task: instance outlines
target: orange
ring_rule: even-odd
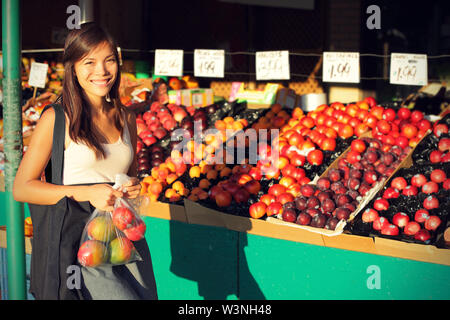
[[[241,122],[237,121],[238,122],[234,122],[232,125],[232,129],[236,131],[239,131],[244,129],[244,125]]]
[[[178,191],[178,194],[182,196],[186,197],[188,196],[190,192],[189,193],[189,189],[185,188],[181,189],[183,190]]]
[[[186,147],[189,152],[194,152],[196,145],[194,140],[191,140],[187,142]]]
[[[204,200],[208,198],[209,197],[208,192],[207,192],[203,190],[202,191],[197,194],[199,195],[197,195],[200,200]]]
[[[196,187],[192,189],[190,194],[192,195],[196,195],[200,192],[204,190],[203,189],[199,187]]]
[[[147,192],[148,184],[143,182],[140,183],[141,185],[140,195],[146,194]],[[26,224],[26,220],[25,218],[25,222]]]
[[[156,180],[151,176],[147,176],[141,181],[147,184],[150,184]]]
[[[148,188],[149,192],[154,195],[158,195],[162,192],[163,188],[162,184],[159,182],[153,182]]]

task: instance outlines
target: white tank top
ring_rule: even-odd
[[[70,139],[70,144],[64,152],[63,185],[94,183],[114,182],[116,174],[121,173],[127,174],[134,157],[132,144],[130,138],[127,122],[124,122],[123,138],[121,135],[117,142],[109,144],[102,144],[105,151],[105,158],[96,160],[95,152],[83,143],[76,143]]]

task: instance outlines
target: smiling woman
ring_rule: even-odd
[[[117,198],[135,198],[139,195],[141,186],[136,176],[136,145],[137,135],[135,115],[122,106],[118,90],[120,83],[117,46],[111,37],[101,28],[93,23],[82,24],[80,29],[71,31],[67,37],[63,56],[64,70],[63,93],[54,105],[44,111],[35,129],[28,149],[23,158],[16,175],[13,190],[14,200],[29,203],[31,216],[35,229],[31,262],[31,291],[37,299],[156,299],[157,295],[150,254],[145,238],[133,243],[143,260],[125,265],[107,265],[94,268],[81,267],[82,288],[67,288],[67,268],[77,264],[77,253],[83,229],[93,209],[110,212]],[[111,188],[117,174],[126,174],[132,178],[118,190]],[[42,182],[41,175],[51,159],[51,174]]]

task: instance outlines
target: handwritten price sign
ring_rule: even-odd
[[[391,53],[390,76],[390,84],[413,85],[417,85],[422,86],[428,84],[427,59],[427,55],[417,54],[413,54]]]
[[[263,51],[261,52],[256,52],[256,80],[290,80],[289,51]]]
[[[359,52],[323,52],[323,71],[322,78],[324,82],[356,83],[360,82]]]
[[[166,50],[156,49],[155,52],[155,59],[154,74],[161,76],[168,76],[181,77],[183,73],[183,50]]]
[[[48,72],[48,64],[33,62],[32,62],[30,70],[30,73],[28,83],[31,87],[34,87],[45,88],[47,74]]]
[[[224,76],[225,55],[224,50],[208,50],[196,49],[194,52],[194,77],[206,77],[223,78]]]

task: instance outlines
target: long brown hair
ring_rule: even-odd
[[[99,45],[105,42],[110,45],[118,65],[119,63],[119,57],[116,44],[112,37],[99,26],[94,23],[86,23],[81,25],[80,29],[75,29],[70,32],[66,39],[63,57],[64,71],[64,75],[62,97],[61,103],[70,122],[69,131],[70,138],[76,143],[82,142],[95,151],[97,159],[105,157],[105,152],[101,144],[101,135],[94,125],[92,117],[84,97],[82,89],[76,78],[74,66],[76,62],[80,60]],[[118,66],[118,73],[115,81],[109,93],[109,97],[114,107],[114,124],[122,136],[125,118],[122,115],[123,106],[120,101],[119,91],[120,81],[120,66]]]

